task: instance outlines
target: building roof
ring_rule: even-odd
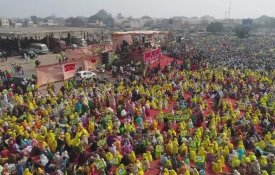
[[[25,28],[0,28],[0,37],[9,37],[14,38],[29,37],[33,37],[37,36],[44,37],[51,34],[66,34],[70,33],[71,34],[77,32],[81,33],[84,32],[92,32],[100,30],[98,29],[92,28],[88,28],[70,27],[29,27]]]

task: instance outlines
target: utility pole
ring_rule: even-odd
[[[228,18],[230,19],[231,17],[231,0],[229,6]]]
[[[101,40],[103,44],[104,38],[104,34],[102,29],[101,34]]]

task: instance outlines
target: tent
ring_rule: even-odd
[[[128,43],[130,44],[133,43],[133,37],[138,36],[145,36],[150,39],[151,43],[153,40],[153,36],[158,35],[164,35],[168,34],[168,32],[158,31],[130,31],[126,32],[114,32],[112,35],[113,48],[116,49],[123,41],[124,40]]]

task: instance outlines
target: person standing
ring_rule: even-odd
[[[56,58],[57,62],[60,63],[61,61],[59,53],[58,55],[57,53]]]
[[[30,61],[30,56],[31,55],[27,54],[27,63],[31,62]]]
[[[21,72],[21,75],[24,75],[24,71],[22,65],[18,65],[18,73],[20,74]]]
[[[62,51],[60,54],[60,56],[62,60],[62,62],[65,62],[65,53],[64,55]]]
[[[15,64],[11,64],[12,69],[13,73],[16,73],[16,69]]]
[[[2,80],[6,79],[5,71],[0,70],[0,77]]]
[[[24,53],[24,58],[26,61],[26,63],[28,58],[26,57],[28,57],[26,53]]]
[[[7,52],[4,52],[4,55],[3,55],[5,59],[6,62],[8,57],[7,55]]]

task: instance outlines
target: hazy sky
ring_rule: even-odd
[[[105,9],[116,17],[116,14],[120,12],[125,16],[140,17],[144,15],[148,15],[154,17],[161,17],[184,16],[190,17],[195,16],[200,17],[207,14],[219,18],[225,18],[225,11],[228,11],[230,2],[232,2],[231,13],[231,18],[246,18],[250,17],[253,18],[258,17],[264,14],[275,17],[275,0],[0,0],[0,17],[27,17],[34,15],[45,17],[51,15],[66,17],[73,16],[91,16],[101,9]]]

